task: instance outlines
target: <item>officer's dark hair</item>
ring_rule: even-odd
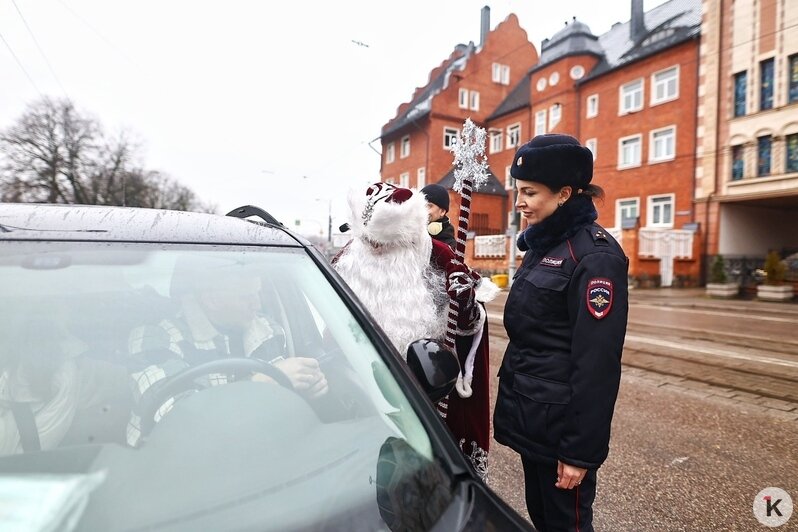
[[[572,196],[579,195],[603,200],[605,196],[605,193],[602,187],[594,184],[589,184],[581,188],[578,188],[571,185],[564,185],[569,186],[573,189]],[[555,194],[565,187],[553,187],[547,184],[541,183]]]

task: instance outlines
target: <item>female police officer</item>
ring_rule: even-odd
[[[509,341],[499,374],[499,389],[494,416],[495,439],[521,454],[524,469],[527,509],[538,531],[592,531],[592,504],[595,496],[596,472],[608,455],[611,422],[621,374],[621,355],[627,321],[627,260],[619,244],[594,221],[597,217],[592,198],[603,194],[600,188],[592,184],[593,154],[570,135],[549,134],[537,136],[518,150],[511,168],[518,194],[516,206],[530,226],[519,236],[518,247],[526,252],[509,294],[503,318]]]

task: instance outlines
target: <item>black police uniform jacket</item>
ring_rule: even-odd
[[[542,222],[528,228],[519,239],[519,248],[527,252],[514,278],[505,308],[504,323],[510,340],[499,373],[499,389],[494,415],[494,438],[533,461],[552,464],[558,461],[583,468],[597,469],[607,457],[612,416],[620,382],[622,349],[626,330],[628,309],[628,261],[621,247],[606,231],[594,222],[597,216],[591,198],[576,195]]]

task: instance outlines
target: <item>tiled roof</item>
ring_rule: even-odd
[[[530,76],[524,75],[521,80],[509,94],[487,119],[489,121],[523,108],[529,106],[530,102]]]
[[[580,21],[575,20],[559,31],[550,39],[543,41],[541,48],[541,54],[539,64],[534,68],[536,69],[551,63],[559,59],[570,55],[583,54],[591,54],[601,56],[603,51],[597,37],[593,34],[588,26]]]
[[[676,44],[700,35],[701,11],[701,0],[671,0],[645,13],[644,18],[647,31],[642,41],[638,43],[632,41],[630,34],[630,21],[616,24],[607,32],[599,37],[599,42],[604,52],[604,59],[592,70],[587,79],[592,78],[631,62],[651,55]]]
[[[464,49],[464,55],[448,60],[448,64],[444,67],[436,78],[430,81],[423,91],[413,99],[403,114],[399,115],[388,125],[383,128],[381,135],[383,138],[401,129],[412,122],[417,121],[430,113],[432,98],[448,85],[449,77],[454,70],[462,70],[465,66],[471,54],[473,54],[475,47],[473,43],[469,43],[469,45],[461,45],[457,47]]]
[[[508,196],[507,192],[490,168],[488,168],[488,181],[474,192],[492,195]],[[450,190],[451,190],[455,182],[454,173],[455,168],[453,166],[448,173],[443,177],[436,183]]]

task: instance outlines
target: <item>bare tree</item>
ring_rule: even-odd
[[[193,192],[160,172],[140,168],[135,163],[138,148],[124,131],[113,138],[105,134],[97,120],[80,114],[70,101],[45,98],[30,106],[15,124],[0,133],[0,200],[18,202],[74,203],[95,205],[123,205],[182,210],[213,211],[213,206],[201,203]]]

